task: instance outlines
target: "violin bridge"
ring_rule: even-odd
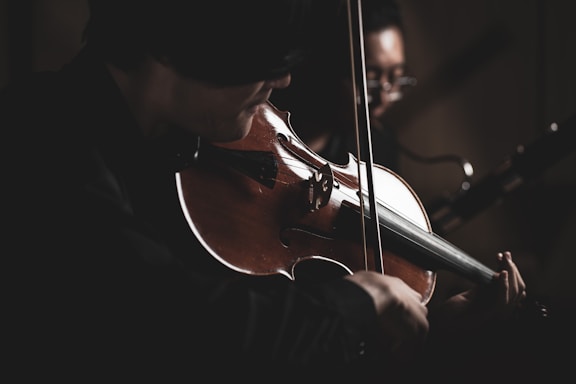
[[[318,209],[327,205],[330,198],[334,182],[333,172],[329,164],[326,164],[319,169],[313,171],[313,173],[308,180],[308,199],[309,211],[313,212]]]

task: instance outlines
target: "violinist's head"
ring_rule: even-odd
[[[325,23],[326,39],[320,42],[311,53],[304,66],[298,68],[294,73],[293,84],[289,89],[276,92],[273,97],[278,105],[292,112],[292,124],[298,135],[311,149],[337,163],[348,162],[348,152],[356,153],[354,126],[356,118],[354,112],[354,94],[349,42],[349,25],[346,7],[340,7],[333,13],[333,24]],[[382,118],[386,110],[401,97],[403,91],[398,80],[403,78],[405,73],[404,28],[399,5],[393,0],[362,0],[362,6],[364,47],[370,119],[372,126],[388,135],[392,130],[383,126]],[[310,92],[310,84],[313,84],[317,92]],[[387,148],[387,152],[393,158],[393,150]],[[389,165],[391,160],[381,160]],[[388,141],[393,144],[394,137]]]
[[[199,1],[164,0],[90,0],[90,19],[84,34],[87,50],[103,59],[107,64],[139,121],[147,133],[153,133],[160,127],[172,126],[209,137],[214,140],[233,140],[243,137],[248,131],[256,106],[266,101],[273,89],[285,87],[290,83],[290,71],[303,57],[310,19],[308,8],[310,0],[221,0]]]
[[[371,120],[376,124],[391,104],[402,97],[403,88],[413,85],[414,79],[406,77],[406,69],[404,43],[404,29],[398,5],[394,0],[363,0],[363,14],[366,69],[367,82],[370,100]]]

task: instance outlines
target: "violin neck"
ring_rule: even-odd
[[[457,274],[475,283],[486,284],[490,283],[493,279],[495,272],[454,245],[433,233],[425,231],[409,220],[389,209],[379,204],[378,215],[382,239],[391,244],[398,244],[394,246],[414,262],[432,270],[443,269]]]

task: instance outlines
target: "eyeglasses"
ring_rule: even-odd
[[[417,84],[417,80],[415,77],[407,76],[402,76],[390,78],[387,78],[386,81],[382,81],[382,76],[378,79],[367,79],[367,89],[369,94],[368,101],[370,104],[374,99],[374,95],[378,94],[383,91],[386,93],[390,102],[399,101],[404,95],[404,93]]]

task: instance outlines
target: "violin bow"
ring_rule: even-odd
[[[369,229],[372,233],[371,239],[377,239],[373,242],[374,250],[375,264],[377,272],[384,273],[381,243],[380,226],[378,218],[376,196],[374,191],[373,172],[373,159],[370,122],[368,104],[368,96],[367,92],[362,13],[362,5],[361,0],[347,0],[347,8],[350,52],[354,98],[354,106],[356,141],[356,150],[358,158],[358,181],[361,212],[366,212],[365,207],[366,203],[364,199],[361,163],[364,162],[366,167],[366,183],[368,194],[370,218],[370,226],[366,226],[366,221],[363,214],[361,221],[363,237],[364,253],[366,261],[368,256],[367,247],[367,233]],[[363,144],[366,152],[362,154],[362,144]]]

